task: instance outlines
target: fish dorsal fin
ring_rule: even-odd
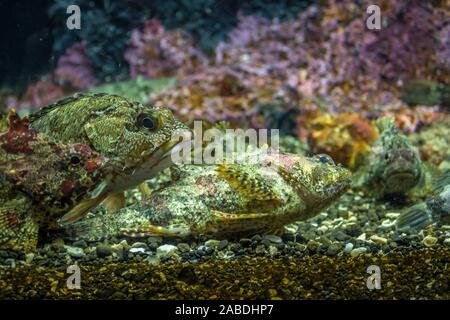
[[[228,164],[218,164],[216,169],[218,176],[229,183],[232,188],[246,199],[254,201],[258,201],[280,203],[281,199],[273,187],[268,184],[260,175],[248,172],[248,171],[235,164]]]

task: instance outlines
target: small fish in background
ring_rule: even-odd
[[[215,165],[187,165],[179,166],[178,180],[174,181],[167,187],[156,191],[140,203],[123,209],[116,215],[97,215],[66,226],[66,234],[75,239],[84,239],[90,241],[115,236],[142,237],[150,236],[179,237],[194,236],[202,234],[217,237],[236,237],[249,234],[279,232],[284,225],[299,220],[305,220],[314,216],[340,197],[349,187],[351,180],[351,171],[334,164],[330,157],[322,155],[309,158],[301,155],[281,153],[268,149],[266,154],[255,150],[253,156],[258,156],[258,161],[247,163],[238,163],[231,161]]]
[[[78,206],[62,218],[63,222],[72,222],[78,220],[104,200],[109,212],[113,212],[125,206],[124,191],[139,185],[144,193],[150,193],[144,182],[172,164],[170,152],[180,141],[173,138],[176,134],[189,131],[185,125],[176,119],[168,108],[145,106],[141,103],[129,100],[118,95],[97,93],[93,94],[77,94],[60,100],[30,115],[30,127],[36,129],[53,141],[64,143],[82,143],[87,145],[93,150],[110,158],[115,168],[114,177],[97,189],[98,196]]]
[[[410,228],[418,230],[422,229],[434,223],[450,224],[450,169],[444,172],[435,182],[434,186],[433,195],[429,197],[426,201],[422,202],[407,209],[398,217],[396,223],[397,229],[402,230]]]
[[[367,164],[361,169],[355,182],[356,187],[362,186],[377,197],[381,198],[385,196],[396,195],[407,195],[412,189],[421,185],[424,181],[424,177],[421,159],[417,149],[413,146],[409,140],[395,125],[393,117],[385,117],[380,119],[376,123],[380,134],[372,149],[371,153],[367,160]]]
[[[13,109],[8,116],[9,127],[7,131],[0,134],[0,248],[19,251],[30,251],[35,249],[38,239],[38,232],[40,228],[54,228],[57,224],[57,220],[79,203],[86,199],[90,199],[91,193],[110,173],[110,169],[108,161],[105,157],[91,150],[86,144],[58,144],[50,141],[35,130],[29,128],[29,121],[27,117],[21,119]]]

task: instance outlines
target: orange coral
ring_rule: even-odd
[[[430,126],[433,122],[446,119],[448,116],[444,113],[438,111],[438,108],[422,107],[417,107],[411,108],[407,107],[403,107],[395,111],[391,110],[387,110],[382,113],[383,116],[394,116],[397,127],[406,133],[409,134],[416,132],[423,126]]]
[[[335,161],[353,169],[358,164],[364,154],[370,151],[370,146],[376,139],[378,135],[377,131],[372,123],[362,118],[356,114],[342,113],[336,116],[329,114],[324,114],[316,116],[306,123],[309,132],[308,139],[311,145],[311,148],[314,153],[325,153],[331,156]]]

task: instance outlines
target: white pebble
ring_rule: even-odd
[[[287,232],[293,234],[295,234],[297,232],[298,228],[299,227],[293,224],[290,225],[288,225],[284,227]]]
[[[390,213],[386,213],[385,216],[390,219],[396,219],[400,214],[401,213],[391,212]]]
[[[170,256],[178,250],[178,249],[176,246],[168,244],[164,244],[166,245],[159,246],[156,251],[156,254],[159,256],[165,256],[169,257]]]
[[[366,233],[362,233],[361,235],[357,237],[357,240],[366,241]]]
[[[353,243],[347,243],[345,246],[344,250],[342,250],[346,253],[350,253],[353,249],[354,246]]]
[[[145,249],[143,248],[132,248],[128,251],[131,253],[145,253]]]
[[[426,236],[423,240],[424,241],[422,241],[425,246],[430,247],[436,244],[438,239],[437,238],[430,235]]]

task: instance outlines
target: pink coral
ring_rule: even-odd
[[[43,106],[53,102],[65,95],[64,90],[55,83],[50,75],[48,75],[43,77],[35,83],[29,86],[26,91],[22,97],[12,96],[8,96],[6,99],[6,106],[11,109],[22,110],[30,110],[34,108]]]
[[[87,89],[96,85],[100,82],[98,80],[95,76],[93,67],[89,58],[86,53],[85,43],[81,42],[76,43],[66,50],[65,54],[58,59],[56,70],[54,72],[55,81],[60,85],[76,90],[82,90]]]
[[[186,71],[191,70],[199,64],[207,61],[206,57],[199,50],[194,47],[193,42],[190,36],[181,30],[166,31],[160,21],[153,19],[146,22],[142,29],[136,29],[132,31],[130,46],[125,53],[125,58],[128,62],[130,66],[130,74],[132,78],[141,75],[148,78],[153,78],[163,76],[171,76],[176,75],[181,68]]]

